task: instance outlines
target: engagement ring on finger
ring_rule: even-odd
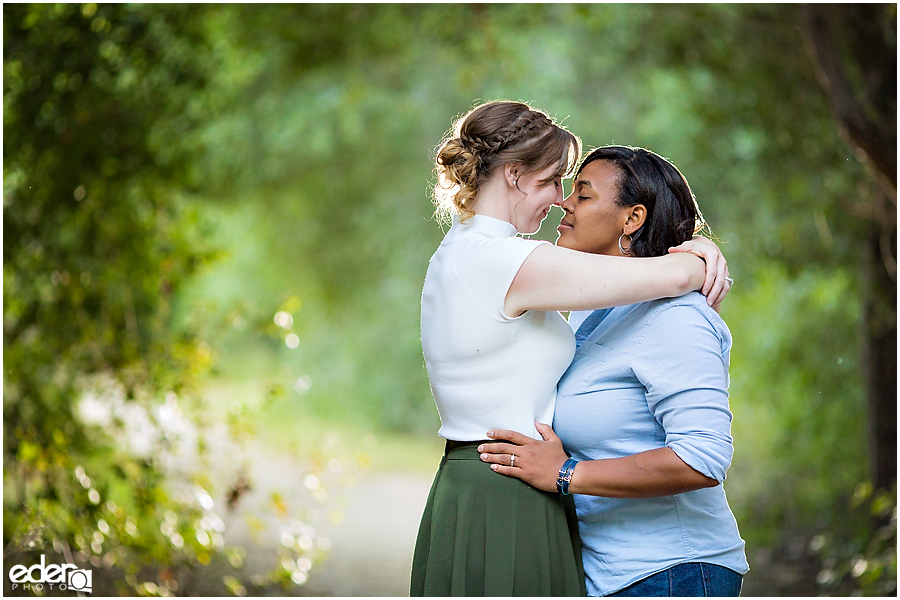
[[[515,455],[511,455],[510,464],[511,467],[514,467],[514,464],[516,456]]]
[[[734,279],[730,277],[724,277],[725,281],[729,283],[729,285],[733,285],[734,283]]]

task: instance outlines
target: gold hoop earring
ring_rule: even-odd
[[[618,240],[618,247],[621,253],[625,255],[631,255],[631,248],[633,241],[630,235],[629,237],[629,246],[627,249],[622,247],[622,238],[627,234],[623,231]]]

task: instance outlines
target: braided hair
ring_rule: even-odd
[[[434,198],[439,218],[458,213],[463,221],[475,214],[472,206],[480,185],[490,177],[496,169],[510,163],[520,163],[525,173],[537,172],[557,164],[557,176],[566,177],[573,173],[581,148],[581,142],[579,138],[554,122],[547,114],[524,103],[509,101],[494,101],[478,105],[458,119],[437,150],[435,164],[438,181],[434,190]]]

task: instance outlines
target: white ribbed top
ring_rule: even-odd
[[[440,437],[461,441],[483,440],[491,428],[511,429],[540,440],[533,421],[551,423],[555,406],[557,382],[570,364],[575,348],[573,331],[558,312],[529,311],[516,318],[509,318],[503,312],[504,301],[512,280],[527,257],[542,241],[517,238],[515,227],[504,221],[477,215],[462,224],[457,218],[429,263],[422,294],[421,331],[423,352],[433,394],[441,419]]]

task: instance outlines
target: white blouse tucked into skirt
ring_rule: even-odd
[[[430,261],[422,293],[421,330],[423,352],[433,395],[441,418],[440,437],[459,441],[483,440],[488,430],[497,428],[515,430],[541,440],[533,421],[551,424],[555,406],[557,382],[569,365],[575,350],[573,331],[556,311],[528,311],[516,318],[510,318],[503,311],[506,295],[517,272],[531,252],[544,241],[520,239],[511,223],[476,214],[464,223],[455,217],[451,228]]]

